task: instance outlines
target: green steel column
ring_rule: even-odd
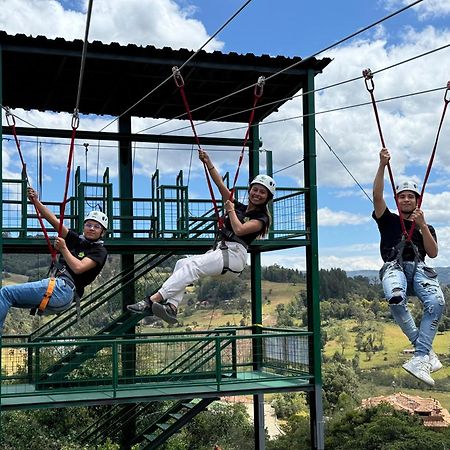
[[[311,371],[314,376],[314,389],[310,394],[310,412],[311,434],[314,449],[323,450],[324,443],[321,362],[321,352],[319,288],[318,240],[317,199],[316,154],[315,131],[314,80],[315,72],[309,69],[303,83],[303,92],[311,92],[303,97],[303,107],[304,171],[305,187],[310,189],[306,194],[305,203],[306,228],[309,232],[310,244],[306,246],[306,270],[308,313],[308,330],[314,332],[310,341],[309,358]]]
[[[257,334],[261,332],[261,328],[257,325],[262,325],[262,296],[261,273],[261,257],[260,253],[251,252],[251,298],[253,333]],[[253,395],[254,413],[255,449],[260,450],[265,450],[265,433],[264,435],[265,424],[263,411],[264,403],[263,395]],[[249,166],[250,180],[259,173],[259,148],[260,144],[259,133],[259,127],[257,123],[250,129],[252,145],[249,154]],[[260,369],[262,365],[262,343],[260,339],[253,339],[253,358],[254,370]]]
[[[273,177],[273,164],[272,151],[268,150],[266,150],[266,174],[272,177]],[[273,239],[274,235],[273,230],[274,227],[273,220],[268,234],[268,239]],[[269,206],[269,210],[272,217],[273,219],[273,203],[271,202]]]
[[[132,153],[131,130],[131,116],[124,116],[119,119],[119,133],[125,137],[119,140],[119,196],[122,200],[120,202],[120,222],[121,238],[130,239],[133,235],[133,206],[132,202],[133,194]],[[129,286],[123,293],[123,310],[126,311],[126,304],[135,303],[133,286]],[[121,269],[123,270],[132,266],[134,261],[133,255],[121,255]]]
[[[3,223],[3,188],[2,165],[3,144],[2,135],[2,130],[3,126],[2,121],[3,113],[0,112],[0,227],[2,231]],[[1,286],[3,278],[3,231],[0,234],[0,286]],[[0,45],[0,104],[3,104],[3,100],[2,95],[3,91],[3,87],[2,80],[3,82],[2,61],[2,48]]]
[[[252,324],[262,324],[262,309],[261,274],[261,260],[260,253],[251,252],[251,286],[252,314]],[[259,172],[260,161],[259,160],[259,146],[260,142],[259,137],[259,127],[256,123],[250,130],[251,134],[252,146],[249,153],[249,168],[250,180],[254,178]],[[257,327],[255,331],[259,331]]]
[[[131,238],[133,227],[133,203],[132,205],[133,191],[132,154],[131,127],[131,116],[124,116],[119,119],[118,132],[125,137],[119,140],[119,196],[122,200],[120,202],[120,222],[121,238]],[[123,369],[125,377],[129,376],[134,378],[136,371],[136,349],[134,345],[123,345],[122,352]],[[122,432],[122,448],[129,448],[129,443],[135,435],[136,429],[136,424],[135,422],[123,427]],[[122,291],[122,307],[124,312],[126,309],[126,304],[135,303],[135,294],[133,282]],[[134,255],[126,254],[121,254],[121,271],[134,266]],[[133,273],[130,273],[129,278],[133,278]],[[133,328],[127,332],[134,333]],[[128,279],[122,281],[126,283]]]
[[[0,232],[1,230],[0,237],[0,288],[3,280],[3,233],[3,195],[2,158],[3,151],[2,128],[2,120],[3,114],[0,110]],[[3,87],[2,80],[3,82],[2,61],[2,48],[0,45],[0,104],[3,104],[2,91],[3,93]],[[0,334],[0,369],[2,366],[2,337]],[[2,440],[1,410],[0,406],[0,443]],[[2,370],[0,370],[0,399],[1,401],[2,375]]]

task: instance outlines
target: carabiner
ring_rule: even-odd
[[[450,89],[450,81],[447,82],[447,86],[444,96],[444,101],[447,105],[450,101],[450,99],[447,98],[448,93]]]
[[[177,66],[172,67],[172,71],[176,86],[179,88],[184,86],[184,81],[180,71]]]
[[[259,77],[254,89],[254,96],[259,99],[262,95],[263,94],[263,90],[265,83],[265,77],[263,76],[261,76]]]
[[[373,92],[374,90],[373,74],[372,73],[370,69],[369,68],[362,71],[362,72],[365,82],[366,88],[369,92]],[[369,88],[369,80],[371,85]]]
[[[10,108],[9,107],[5,107],[5,115],[8,126],[12,126],[11,127],[15,126],[15,119],[14,115],[10,112]]]
[[[78,128],[79,124],[79,118],[78,109],[74,109],[74,112],[72,118],[72,128],[76,130]]]

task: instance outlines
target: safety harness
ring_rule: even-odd
[[[231,272],[241,274],[229,268],[229,249],[226,241],[236,242],[244,246],[247,251],[248,245],[231,231],[224,229],[224,216],[220,214],[213,190],[211,179],[206,163],[203,163],[206,178],[211,198],[218,223],[218,227],[213,246],[214,251],[218,247],[222,252],[224,265],[221,274]],[[261,75],[254,87],[253,96],[253,107],[252,107],[237,167],[230,193],[229,200],[233,202],[236,185],[244,155],[246,146],[250,135],[250,129],[253,123],[256,106],[262,95],[265,82],[265,78]],[[185,91],[185,84],[179,69],[175,66],[172,71],[175,83],[179,90],[194,136],[199,151],[202,150],[200,142],[193,120],[192,115]]]
[[[52,296],[56,282],[57,274],[59,269],[57,261],[57,252],[51,243],[47,230],[43,221],[42,216],[38,209],[34,199],[32,202],[35,209],[36,215],[47,243],[48,248],[51,255],[51,264],[48,273],[49,283],[45,293],[38,307],[30,309],[30,315],[40,315],[44,314],[46,308]],[[60,209],[60,216],[58,232],[58,236],[61,236],[63,226],[65,207],[67,200],[68,190],[70,178],[72,159],[73,161],[74,146],[76,133],[79,123],[79,117],[77,111],[75,111],[72,118],[72,131],[70,147],[67,166],[64,196]],[[31,187],[27,172],[26,164],[23,157],[19,140],[17,134],[15,116],[10,112],[10,108],[4,107],[7,123],[11,128],[21,162],[22,166],[22,171],[26,179],[27,187]],[[72,284],[75,285],[72,279]]]
[[[412,224],[409,231],[407,233],[404,221],[397,198],[394,180],[392,171],[389,161],[387,166],[392,189],[394,194],[394,198],[397,208],[402,230],[402,236],[401,241],[392,249],[391,258],[389,260],[398,262],[403,268],[403,253],[406,245],[410,245],[415,255],[414,260],[413,278],[414,277],[419,261],[422,261],[416,245],[412,242],[412,238],[415,227],[415,220]],[[417,201],[417,208],[421,207],[425,189],[435,156],[440,133],[449,102],[448,94],[450,89],[450,81],[448,81],[443,99],[444,104],[434,144],[427,167],[421,191]],[[383,148],[386,148],[374,94],[375,85],[373,79],[373,72],[369,69],[365,69],[362,73],[365,82],[366,88],[370,94],[378,130],[381,143]]]

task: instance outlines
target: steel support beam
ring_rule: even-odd
[[[304,81],[304,92],[308,92],[303,97],[303,118],[304,170],[305,186],[310,188],[305,198],[305,210],[306,228],[309,232],[310,245],[306,247],[306,271],[308,314],[308,331],[312,331],[313,335],[310,341],[309,356],[310,367],[314,376],[314,390],[310,395],[310,420],[311,438],[314,450],[324,450],[324,428],[322,398],[322,388],[320,338],[320,318],[319,285],[318,243],[317,194],[316,161],[315,123],[314,88],[314,72],[310,71]]]

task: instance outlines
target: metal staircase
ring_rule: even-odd
[[[139,444],[139,450],[152,450],[156,449],[170,437],[177,432],[192,419],[198,414],[203,411],[214,401],[220,398],[211,398],[183,400],[175,403],[136,436],[130,443],[132,445]]]

